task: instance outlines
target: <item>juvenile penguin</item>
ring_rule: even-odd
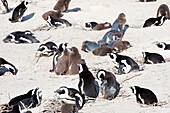
[[[119,24],[118,23],[118,27],[121,33],[123,34],[123,29],[125,25],[126,21],[126,18],[124,17],[126,17],[124,13],[120,13],[117,19],[115,20],[118,20]],[[112,31],[114,27],[114,23],[112,26]]]
[[[38,49],[36,55],[36,57],[47,56],[51,56],[55,54],[53,53],[56,53],[58,49],[57,45],[53,42],[49,41],[49,42],[44,43],[46,44],[41,44]]]
[[[167,44],[163,42],[158,43],[156,45],[160,48],[164,49],[165,50],[170,50],[170,44]]]
[[[139,65],[131,58],[128,56],[123,55],[119,55],[116,53],[108,53],[107,55],[109,56],[114,64],[116,69],[118,69],[120,75],[121,74],[125,74],[130,72],[134,70],[139,70],[139,71],[142,69],[139,69]],[[123,64],[123,68],[122,66]],[[125,73],[122,73],[123,72]]]
[[[161,4],[158,9],[157,11],[157,15],[155,16],[159,17],[159,15],[162,16],[166,16],[167,19],[170,19],[170,11],[169,7],[165,4]]]
[[[60,12],[62,11],[56,11],[58,12],[54,11],[49,11],[45,12],[42,16],[42,17],[46,22],[48,20],[48,16],[50,16],[55,19],[58,18],[60,18],[64,15]]]
[[[131,86],[130,88],[136,97],[136,99],[137,103],[149,105],[152,104],[156,104],[158,101],[156,95],[150,90],[145,88],[141,88],[138,86]]]
[[[17,70],[15,66],[4,59],[0,57],[0,67],[4,67],[8,69],[13,75],[16,75],[17,74]],[[1,72],[0,74],[1,76]]]
[[[156,53],[142,52],[144,60],[144,63],[150,64],[154,63],[153,64],[161,63],[165,63],[165,61],[163,57],[161,57],[163,56],[157,53]]]
[[[84,41],[82,44],[82,46],[81,50],[87,52],[92,51],[100,47],[99,44],[95,43],[97,42],[88,41]]]
[[[1,0],[3,4],[6,9],[7,14],[9,11],[10,13],[9,7],[8,9],[8,4],[7,0]]]
[[[58,89],[59,90],[54,91],[55,95],[57,99],[57,100],[61,101],[62,105],[61,108],[61,112],[64,113],[77,113],[78,111],[79,110],[84,106],[85,102],[85,98],[84,94],[81,94],[80,92],[73,88],[68,88],[64,86],[63,86]]]
[[[20,95],[14,98],[12,98],[8,104],[10,105],[8,106],[13,106],[18,105],[21,110],[25,109],[28,108],[26,109],[33,108],[34,108],[40,105],[41,104],[42,96],[42,91],[39,90],[39,88],[35,88],[37,89],[33,89],[27,92],[26,94]]]
[[[54,10],[65,12],[68,10],[69,2],[70,4],[71,0],[58,0],[55,6],[54,5]]]
[[[166,16],[159,16],[161,17],[154,18],[150,18],[146,20],[143,26],[144,27],[149,27],[154,25],[155,26],[160,26],[164,24],[165,20],[167,20]]]
[[[74,75],[79,73],[79,69],[77,64],[82,64],[81,55],[80,56],[79,52],[77,48],[73,46],[72,49],[71,47],[72,52],[70,52],[69,57],[69,73],[70,75]]]
[[[12,18],[9,18],[9,21],[13,22],[17,22],[21,21],[21,17],[23,16],[25,11],[26,11],[28,3],[29,2],[23,1],[22,0],[21,4],[18,5],[14,10],[12,16]]]
[[[79,71],[80,69],[79,74],[79,82],[78,87],[81,94],[85,94],[85,96],[95,98],[98,96],[98,92],[97,87],[95,82],[96,82],[94,77],[92,73],[88,70],[88,68],[86,64],[80,64],[79,67]]]
[[[66,27],[69,27],[73,25],[67,21],[67,20],[59,18],[55,18],[55,19],[51,16],[47,16],[47,24],[48,22],[50,26],[54,26],[57,27],[61,25],[59,24],[66,25]]]
[[[36,39],[36,38],[32,32],[28,30],[24,31],[16,31],[11,33],[4,39],[3,40],[4,43],[14,43],[18,44],[23,43],[40,43],[40,41]]]
[[[101,47],[100,47],[92,51],[93,54],[97,56],[106,56],[108,52],[109,53],[116,52],[116,50],[108,47],[103,46]]]
[[[101,93],[104,97],[104,99],[111,100],[115,98],[118,94],[120,89],[120,85],[119,84],[116,80],[116,77],[110,72],[106,71],[102,69],[98,71],[96,76],[97,76],[98,79],[101,80],[102,84],[101,82],[100,89]]]
[[[111,24],[108,22],[97,24],[99,23],[93,22],[87,22],[89,23],[85,23],[85,27],[90,28],[94,30],[102,30],[106,29],[111,28]]]

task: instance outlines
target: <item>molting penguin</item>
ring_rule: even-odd
[[[87,64],[80,64],[79,67],[80,68],[79,71],[80,69],[79,74],[79,82],[78,87],[81,94],[85,94],[85,96],[95,98],[98,96],[98,92],[95,79],[92,73],[89,71],[87,66],[85,65]]]
[[[71,0],[58,0],[55,6],[54,5],[54,10],[65,12],[68,10],[69,2],[70,4]]]
[[[160,48],[164,49],[165,50],[170,50],[170,44],[167,44],[163,42],[158,43],[156,45]]]
[[[167,20],[166,16],[159,16],[161,17],[154,18],[150,18],[146,20],[143,26],[144,27],[149,27],[153,25],[155,26],[159,26],[164,25],[162,24],[166,21],[164,20]]]
[[[14,106],[18,105],[21,110],[32,108],[34,108],[40,105],[41,104],[42,96],[42,91],[39,90],[39,88],[35,88],[37,89],[33,89],[29,91],[28,92],[28,93],[21,95],[18,96],[14,98],[12,98],[8,104],[10,105],[8,106]]]
[[[15,66],[4,59],[2,58],[0,58],[0,67],[4,67],[8,69],[13,75],[16,75],[17,74],[17,70]],[[3,75],[5,73],[0,73],[0,75]]]
[[[68,88],[64,86],[61,87],[57,90],[54,92],[57,99],[58,100],[62,102],[61,112],[64,113],[75,113],[83,107],[85,103],[85,98],[84,94],[81,94],[80,92],[73,88]]]
[[[170,12],[169,7],[165,4],[161,4],[158,9],[157,11],[157,15],[156,16],[158,17],[160,13],[160,16],[166,16],[167,19],[170,19]]]
[[[20,18],[24,15],[24,11],[25,12],[27,8],[28,2],[24,1],[22,1],[21,4],[18,5],[14,10],[12,16],[12,18],[9,18],[9,21],[14,22],[19,22],[20,20],[18,19],[22,19]]]
[[[112,100],[113,99],[118,95],[120,89],[120,85],[119,84],[116,80],[116,77],[110,72],[106,71],[102,69],[98,71],[96,76],[97,76],[98,79],[101,80],[102,84],[101,82],[100,89],[101,93],[104,97],[104,99]]]
[[[156,53],[142,52],[144,60],[144,63],[150,64],[154,63],[153,64],[161,63],[165,63],[165,60],[164,59],[160,54]]]
[[[94,30],[102,30],[106,29],[111,28],[111,24],[108,22],[97,24],[99,23],[93,22],[87,22],[89,23],[85,23],[85,27],[88,28],[90,28]]]
[[[82,48],[80,49],[86,52],[91,51],[92,51],[100,47],[96,42],[89,41],[85,41],[82,43]]]
[[[129,71],[138,70],[140,71],[142,69],[139,69],[139,65],[131,58],[127,56],[123,55],[119,55],[115,53],[110,53],[106,54],[112,59],[112,61],[117,69],[119,70],[119,74],[125,74],[131,72]]]
[[[10,33],[3,41],[5,43],[14,43],[18,44],[23,43],[39,43],[40,41],[36,39],[36,38],[32,32],[27,30],[25,31],[18,31]]]
[[[52,25],[56,27],[60,26],[62,23],[62,25],[66,25],[66,27],[69,27],[73,25],[67,21],[67,20],[59,18],[55,18],[55,19],[51,16],[47,16],[47,24],[48,22],[51,27]]]
[[[48,20],[48,16],[50,16],[55,19],[58,18],[60,18],[64,15],[60,12],[62,11],[56,11],[58,12],[52,11],[48,11],[46,12],[42,15],[42,18],[47,21]]]
[[[137,103],[149,105],[152,104],[156,104],[158,101],[156,95],[150,90],[145,88],[141,88],[138,86],[133,86],[129,87],[132,89],[132,94],[133,92],[136,97],[136,99]]]
[[[51,42],[44,43],[46,44],[41,44],[38,49],[36,55],[36,57],[46,56],[50,56],[54,55],[55,52],[57,52],[58,48],[56,44],[55,43],[50,41]]]
[[[7,0],[1,0],[3,4],[6,9],[7,14],[9,11],[10,13],[9,7],[8,9],[8,4]]]
[[[69,63],[70,61],[69,66],[69,74],[72,75],[78,74],[79,72],[78,64],[82,64],[81,55],[79,53],[78,49],[75,47],[73,47],[71,48],[72,52],[70,52],[69,57]]]

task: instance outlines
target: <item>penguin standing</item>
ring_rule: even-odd
[[[62,102],[61,111],[63,113],[75,113],[83,107],[85,103],[85,98],[84,94],[81,94],[80,92],[73,88],[68,88],[64,86],[60,87],[58,90],[54,91],[54,92],[57,99],[58,100]]]
[[[161,57],[163,56],[157,53],[156,53],[142,52],[144,60],[144,63],[150,64],[154,63],[153,64],[161,63],[165,63],[165,61],[163,57]]]
[[[12,16],[12,18],[9,18],[9,21],[14,22],[19,22],[20,21],[22,16],[23,16],[25,11],[26,11],[28,3],[29,2],[23,1],[22,0],[21,4],[18,5],[14,10]]]
[[[87,64],[80,64],[79,69],[80,69],[79,74],[79,82],[78,87],[81,94],[83,94],[84,92],[85,96],[95,98],[98,96],[98,92],[97,87],[95,82],[96,82],[94,77],[92,73],[89,71],[87,66],[85,65]]]
[[[119,74],[126,74],[132,71],[133,70],[140,70],[138,71],[142,70],[138,68],[140,68],[138,64],[131,58],[127,56],[123,55],[119,55],[115,53],[110,53],[106,54],[112,59],[112,61],[117,69],[119,70]]]
[[[4,67],[8,69],[13,75],[16,75],[17,74],[17,70],[15,66],[4,59],[2,58],[0,58],[0,67]],[[2,75],[1,72],[0,75]],[[3,74],[4,74],[4,73],[3,72]]]
[[[164,49],[165,50],[170,50],[170,44],[167,44],[163,42],[158,43],[156,45],[160,48]]]
[[[120,85],[119,84],[116,80],[116,77],[110,72],[106,71],[102,69],[98,71],[96,76],[97,76],[98,79],[101,80],[102,84],[101,82],[100,89],[101,94],[104,96],[104,99],[111,100],[115,98],[118,94],[120,89]]]
[[[141,88],[138,86],[131,86],[130,88],[136,97],[136,99],[137,103],[144,104],[148,105],[157,103],[158,101],[156,95],[150,90],[145,88]]]
[[[69,57],[69,74],[72,75],[78,74],[79,72],[78,64],[82,64],[81,55],[80,56],[79,52],[77,48],[73,46],[72,49],[71,47],[72,52],[70,52]]]

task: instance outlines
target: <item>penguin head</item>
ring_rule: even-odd
[[[104,25],[106,27],[111,27],[111,24],[109,22],[105,22]]]
[[[26,8],[28,4],[28,2],[24,1],[22,2],[25,6]]]
[[[33,103],[34,101],[36,105],[39,106],[41,104],[42,98],[42,90],[41,92],[39,88],[35,88],[37,89],[32,90],[32,95]]]
[[[18,74],[17,73],[17,69],[15,68],[16,67],[11,64],[9,62],[8,64],[4,64],[5,68],[6,68],[14,75]]]
[[[51,16],[48,15],[47,18],[47,20],[46,20],[50,27],[51,26],[52,26],[51,22],[52,20]]]
[[[132,86],[128,87],[132,90],[132,93],[136,95],[137,94],[137,90],[141,87],[137,86]]]
[[[148,52],[142,52],[143,58],[145,58],[146,57]]]
[[[10,34],[2,41],[5,43],[15,43],[16,42],[15,37],[15,35],[11,34]]]
[[[124,45],[128,48],[132,47],[132,45],[127,41],[122,41]]]
[[[119,54],[115,53],[107,53],[107,57],[108,55],[111,59],[114,64],[116,61],[117,55]]]
[[[160,25],[162,25],[167,19],[166,15],[160,17],[160,23],[161,21]],[[159,18],[159,17],[158,16],[158,18]]]
[[[51,55],[51,51],[45,44],[41,44],[38,49],[36,53],[36,57],[46,56],[50,56]]]
[[[162,42],[155,44],[160,48],[165,49],[166,45],[166,43]]]
[[[78,64],[79,69],[79,73],[83,72],[88,71],[88,68],[86,64]]]
[[[103,81],[105,78],[106,71],[102,69],[98,71],[97,74],[98,75],[96,75],[99,80]]]

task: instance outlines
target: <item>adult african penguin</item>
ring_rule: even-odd
[[[0,57],[0,68],[3,67],[7,68],[13,75],[16,75],[17,74],[17,70],[15,66],[7,61],[3,58]],[[0,75],[3,75],[5,73],[0,73]]]
[[[79,82],[78,87],[81,94],[85,94],[85,96],[95,98],[99,95],[98,94],[97,85],[95,79],[93,75],[88,69],[87,65],[85,64],[80,64],[79,67],[79,71],[80,69],[79,74]]]
[[[158,43],[156,45],[160,48],[164,49],[165,50],[170,50],[170,44],[167,44],[163,42]]]
[[[26,11],[28,3],[29,2],[23,1],[14,9],[12,16],[12,18],[9,18],[9,21],[13,22],[17,22],[21,21],[21,17],[23,16],[25,11]]]
[[[166,16],[159,16],[161,17],[154,18],[150,18],[146,20],[143,26],[144,27],[149,27],[153,25],[155,26],[159,26],[164,25],[162,24],[166,21],[164,20],[167,20]]]
[[[85,98],[84,94],[82,94],[77,90],[73,88],[68,88],[65,86],[63,86],[61,87],[55,91],[54,90],[55,96],[59,102],[60,100],[62,104],[61,111],[63,113],[74,113],[79,111],[77,110],[79,110],[84,106],[85,102]]]
[[[18,44],[25,43],[40,43],[40,41],[36,39],[36,38],[32,32],[28,30],[24,31],[16,31],[11,33],[4,39],[3,40],[4,43],[14,43]]]
[[[46,56],[50,56],[54,55],[55,52],[57,52],[58,48],[56,44],[53,42],[49,41],[49,42],[44,43],[46,44],[41,44],[38,49],[36,55],[37,57]]]
[[[142,88],[138,86],[131,86],[130,88],[136,97],[136,99],[137,103],[149,105],[152,104],[156,104],[158,101],[156,96],[151,90],[144,88]]]
[[[101,82],[100,89],[100,91],[102,95],[103,97],[104,95],[104,99],[112,100],[113,99],[118,95],[120,88],[120,86],[116,79],[116,77],[112,73],[102,69],[100,69],[97,73],[96,75],[99,80],[101,80],[102,84]]]
[[[107,55],[110,57],[116,68],[117,69],[119,70],[119,74],[126,74],[134,70],[139,70],[140,71],[141,70],[139,66],[133,59],[128,56],[122,55],[120,55],[116,53],[108,53]]]
[[[163,57],[161,57],[163,56],[157,53],[156,53],[142,52],[144,60],[144,63],[149,64],[153,64],[151,63],[155,64],[160,63],[165,63],[165,61]]]

